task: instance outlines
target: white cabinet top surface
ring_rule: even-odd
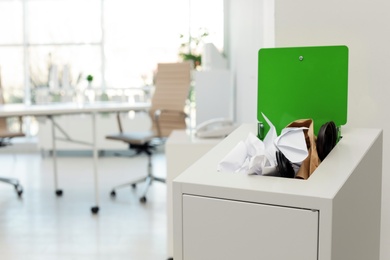
[[[382,135],[382,130],[378,129],[364,129],[342,128],[342,138],[336,146],[320,165],[314,173],[306,180],[284,178],[253,175],[247,175],[242,173],[218,172],[217,167],[218,163],[235,147],[238,142],[245,140],[249,132],[256,134],[257,124],[243,124],[237,129],[217,145],[208,153],[174,180],[174,185],[180,184],[180,192],[188,194],[194,194],[212,197],[220,197],[231,198],[237,200],[251,198],[251,200],[256,201],[256,197],[261,197],[262,201],[269,199],[270,203],[277,202],[274,200],[283,199],[288,195],[290,200],[306,198],[308,200],[314,200],[323,199],[325,204],[334,197],[373,144]]]

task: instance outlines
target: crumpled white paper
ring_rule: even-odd
[[[275,165],[274,163],[271,163],[265,154],[265,147],[263,142],[252,133],[249,133],[245,141],[240,141],[226,156],[218,165],[217,170],[223,172],[245,172],[249,174],[263,174],[264,171],[268,172],[269,170],[273,170]],[[272,169],[267,168],[272,167]]]
[[[264,114],[262,115],[270,127],[269,131],[263,141],[262,141],[252,133],[249,133],[245,141],[241,141],[221,160],[216,169],[221,172],[243,172],[248,174],[269,175],[277,175],[277,168],[276,151],[278,150],[282,152],[290,162],[297,164],[301,163],[308,155],[304,133],[305,127],[297,128],[287,128],[283,129],[281,135],[277,136],[276,130],[274,126]]]
[[[295,128],[287,128],[283,129],[281,135],[274,140],[275,145],[286,157],[289,161],[293,163],[297,163],[301,162],[308,156],[308,152],[304,134],[303,130],[308,129],[307,127],[297,127]]]

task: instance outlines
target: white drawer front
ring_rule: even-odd
[[[254,259],[259,260],[316,260],[318,249],[318,211],[309,210],[227,200],[187,195],[183,195],[183,260],[235,260],[239,259],[248,260]]]

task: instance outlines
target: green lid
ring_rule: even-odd
[[[258,83],[258,121],[263,123],[265,127],[265,133],[269,131],[269,127],[263,118],[262,113],[273,123],[279,136],[282,129],[291,122],[300,119],[306,119],[310,118],[314,120],[314,130],[317,135],[321,125],[329,121],[334,121],[337,126],[345,125],[347,121],[348,77],[348,48],[345,46],[317,46],[315,47],[264,48],[259,50]]]

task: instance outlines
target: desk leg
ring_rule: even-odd
[[[97,165],[98,157],[96,141],[96,113],[92,113],[92,135],[93,141],[92,139],[93,151],[93,163],[94,179],[95,199],[96,205],[91,208],[92,213],[96,214],[99,210],[99,204],[98,199],[99,201],[98,186],[98,178]]]
[[[62,192],[63,193],[61,189],[58,189],[58,184],[57,159],[56,141],[56,137],[55,130],[56,126],[54,120],[52,116],[48,116],[48,117],[52,123],[52,148],[53,164],[54,182],[55,192],[57,196],[62,196]]]

